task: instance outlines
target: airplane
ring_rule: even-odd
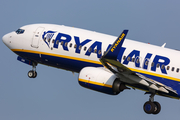
[[[154,100],[154,96],[158,95],[171,98],[180,99],[180,62],[177,58],[180,52],[176,50],[165,48],[165,44],[161,46],[157,46],[149,44],[143,43],[128,39],[125,39],[128,32],[128,30],[124,30],[118,37],[78,28],[52,24],[32,24],[21,27],[17,30],[9,33],[3,36],[2,39],[5,45],[11,50],[19,56],[16,59],[33,67],[28,73],[28,78],[37,78],[36,66],[39,64],[50,66],[74,72],[79,73],[78,81],[81,86],[88,89],[111,95],[117,95],[125,90],[130,88],[143,90],[146,94],[150,94],[149,99],[143,106],[145,113],[157,115],[161,111],[161,107],[160,103]]]

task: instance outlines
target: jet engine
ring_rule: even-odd
[[[89,67],[85,67],[80,71],[78,80],[80,85],[86,88],[100,92],[112,95],[116,95],[120,93],[122,91],[127,88],[124,83],[121,82],[119,78],[117,78],[117,76],[110,71],[102,67],[103,68]]]

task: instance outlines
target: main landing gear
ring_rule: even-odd
[[[158,114],[160,112],[161,108],[161,106],[158,102],[154,101],[154,99],[155,93],[151,93],[149,100],[149,101],[146,102],[143,107],[144,111],[148,114]]]
[[[36,68],[37,64],[33,63],[32,68],[33,69],[28,72],[28,77],[31,78],[36,78],[37,76]]]

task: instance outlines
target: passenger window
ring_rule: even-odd
[[[177,68],[176,72],[179,72],[179,68]]]
[[[135,58],[132,58],[132,62],[136,61],[135,60]]]
[[[53,44],[55,40],[53,38],[52,42]]]
[[[82,47],[82,46],[80,44],[79,49],[80,51]]]
[[[92,48],[88,48],[90,49],[87,51],[91,52],[92,50]]]
[[[136,62],[137,63],[139,63],[139,57],[137,57]]]
[[[87,47],[84,47],[84,51],[86,51]]]
[[[145,63],[146,67],[147,66],[149,62],[148,59]]]
[[[172,71],[174,71],[174,67],[172,67]]]
[[[94,53],[97,53],[97,49],[96,50],[95,48]]]
[[[132,58],[128,57],[127,61],[131,61],[129,60]]]
[[[126,56],[124,56],[123,59],[124,61],[126,58]]]
[[[49,37],[48,41],[49,43],[51,39]]]
[[[161,67],[161,69],[164,69],[165,67],[164,63]]]
[[[67,47],[68,42],[65,42],[65,46]]]
[[[154,62],[152,62],[151,66],[153,67],[154,66]]]
[[[72,47],[72,43],[71,42],[69,47]]]
[[[78,46],[75,44],[74,47],[75,48]]]
[[[167,66],[167,70],[171,69],[170,68],[170,66]]]
[[[160,66],[159,62],[156,66],[158,68]]]
[[[58,41],[57,39],[56,44],[59,44],[59,40]]]
[[[99,49],[98,54],[101,54],[101,50],[100,51]]]
[[[65,42],[61,41],[61,45],[63,45],[63,43]]]

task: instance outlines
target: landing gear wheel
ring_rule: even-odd
[[[152,114],[154,112],[155,108],[155,104],[153,102],[149,101],[147,101],[144,105],[143,107],[144,111],[148,114]]]
[[[33,74],[34,72],[32,70],[28,72],[28,76],[29,78],[33,78]]]
[[[31,78],[36,78],[37,76],[37,72],[32,70],[28,72],[28,77]]]
[[[156,102],[147,101],[144,105],[143,107],[144,111],[148,114],[154,114],[154,115],[159,113],[161,110],[161,106],[158,102],[154,101]]]
[[[37,64],[38,63],[34,62],[32,64],[32,71],[31,69],[28,73],[28,77],[31,78],[36,78],[37,76],[36,68]]]
[[[36,71],[32,71],[34,72],[33,78],[36,78],[37,76],[37,72]]]
[[[156,102],[153,102],[155,106],[155,111],[151,114],[158,114],[161,110],[161,106],[158,102],[154,101]]]
[[[148,114],[154,114],[154,115],[159,113],[161,109],[161,106],[158,102],[154,101],[154,97],[156,93],[156,91],[152,90],[151,91],[149,101],[146,102],[143,107],[144,111]]]

